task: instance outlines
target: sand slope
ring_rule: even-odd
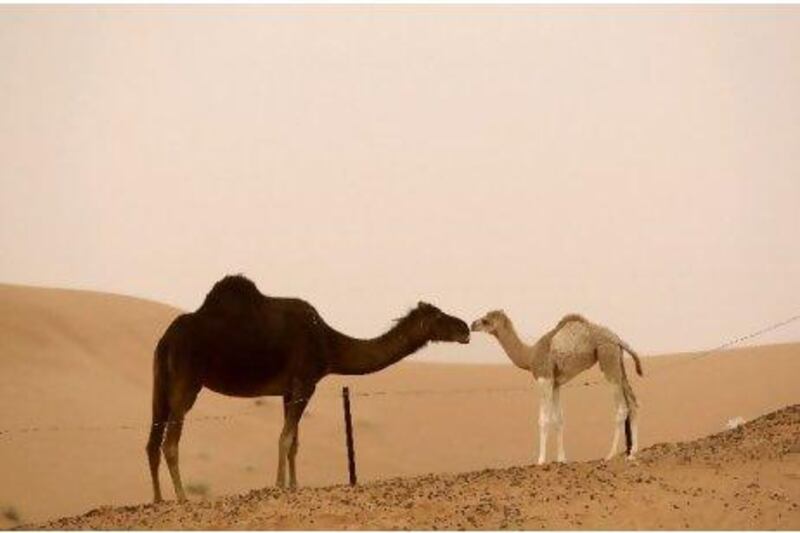
[[[42,527],[60,529],[114,529],[118,528],[199,529],[239,528],[244,529],[296,528],[301,529],[564,529],[579,528],[602,529],[682,529],[798,529],[800,518],[800,404],[766,416],[739,428],[697,441],[680,444],[660,444],[643,451],[635,463],[620,458],[608,463],[596,461],[563,465],[528,466],[451,475],[435,475],[375,482],[353,489],[345,486],[301,489],[296,494],[267,488],[242,495],[181,505],[176,503],[98,509],[80,517],[58,520]]]
[[[109,294],[0,285],[0,487],[0,528],[76,514],[101,505],[125,505],[146,502],[151,498],[144,448],[149,422],[152,349],[159,336],[178,310],[156,303]],[[341,415],[340,386],[347,383],[356,395],[353,399],[359,478],[363,481],[432,473],[452,473],[530,464],[536,452],[536,396],[529,376],[507,364],[481,366],[402,363],[380,373],[358,378],[331,377],[322,382],[302,424],[298,467],[301,486],[319,486],[345,482],[347,478]],[[642,403],[641,445],[692,439],[721,431],[728,419],[739,416],[748,420],[787,405],[800,403],[800,344],[786,344],[734,350],[683,364],[681,355],[644,359],[646,378],[631,378]],[[185,484],[194,488],[194,498],[239,493],[273,484],[282,409],[276,399],[252,400],[225,398],[205,390],[188,418],[180,453]],[[612,423],[610,391],[604,386],[575,386],[565,392],[566,444],[570,459],[588,460],[602,457],[610,443]],[[165,471],[161,478],[167,498],[173,494]]]

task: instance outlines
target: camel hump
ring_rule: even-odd
[[[242,275],[229,275],[215,283],[198,311],[228,314],[238,314],[244,311],[249,311],[254,309],[263,297],[253,281]]]
[[[579,314],[575,313],[571,313],[564,316],[559,322],[555,328],[558,329],[562,327],[566,324],[570,322],[578,322],[587,323],[589,322],[586,318]]]

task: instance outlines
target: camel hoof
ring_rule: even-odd
[[[630,454],[626,455],[626,461],[636,462],[638,459],[638,458],[635,453]]]

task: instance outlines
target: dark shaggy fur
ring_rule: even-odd
[[[278,470],[278,485],[284,485],[284,459],[289,463],[290,486],[295,484],[294,457],[297,451],[297,426],[306,404],[313,394],[318,381],[328,374],[363,374],[377,371],[409,355],[431,341],[468,341],[469,329],[462,320],[445,314],[433,305],[421,303],[398,321],[390,331],[372,340],[354,339],[331,328],[308,302],[294,298],[277,298],[263,295],[252,281],[241,275],[225,277],[214,285],[197,311],[179,316],[169,326],[157,345],[154,358],[153,423],[147,447],[155,500],[161,500],[158,472],[162,445],[178,498],[185,499],[178,467],[178,447],[183,419],[203,387],[231,396],[246,397],[274,395],[283,397],[285,419]]]

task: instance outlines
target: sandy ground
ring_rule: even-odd
[[[270,489],[252,491],[248,494],[180,504],[172,503],[97,509],[85,515],[44,524],[43,528],[230,529],[575,529],[798,529],[800,518],[800,404],[765,416],[730,431],[689,443],[656,445],[644,451],[636,462],[619,458],[607,463],[596,461],[562,465],[526,466],[449,475],[431,475],[374,482],[355,488],[344,486],[301,489],[294,493]]]
[[[684,460],[679,448],[661,447],[646,453],[638,465],[586,463],[544,468],[529,467],[537,451],[537,398],[529,375],[508,365],[449,365],[406,362],[369,377],[325,379],[302,422],[298,469],[301,486],[319,487],[343,483],[347,478],[340,393],[343,383],[352,389],[359,480],[366,482],[402,476],[428,475],[421,479],[385,481],[359,489],[335,488],[304,489],[291,496],[267,489],[229,500],[217,498],[270,486],[274,480],[281,409],[276,399],[251,400],[227,398],[204,391],[188,418],[181,449],[182,475],[195,503],[182,509],[169,504],[126,511],[93,513],[103,523],[69,522],[58,527],[452,527],[530,527],[686,527],[678,519],[685,516],[690,527],[799,528],[797,508],[783,503],[784,496],[798,502],[799,458],[763,438],[778,427],[798,430],[796,411],[781,414],[785,426],[747,426],[747,442],[762,443],[756,456],[741,455],[729,433],[710,443],[724,454],[708,450]],[[142,504],[151,498],[144,446],[148,432],[152,349],[159,335],[178,311],[157,303],[108,294],[0,285],[0,528],[41,522],[99,507]],[[690,440],[720,432],[734,416],[749,420],[800,401],[800,344],[740,348],[689,362],[686,355],[645,358],[645,378],[631,378],[641,402],[641,445]],[[567,453],[572,460],[590,461],[605,455],[612,433],[611,391],[606,386],[582,386],[580,380],[564,393]],[[166,471],[161,474],[166,497],[172,493]],[[442,511],[443,523],[435,523],[433,510]],[[591,382],[599,376],[593,370],[585,378]]]

